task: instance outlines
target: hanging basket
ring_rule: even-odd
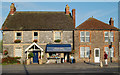
[[[6,50],[4,50],[3,54],[6,55],[8,54],[8,51]]]

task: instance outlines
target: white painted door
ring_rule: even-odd
[[[96,63],[100,63],[100,49],[99,48],[95,48],[94,51],[94,62]]]

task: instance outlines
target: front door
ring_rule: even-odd
[[[38,63],[38,51],[33,51],[33,56],[34,54],[33,59],[33,63]]]
[[[94,62],[96,63],[100,63],[100,49],[99,48],[95,48],[94,51]]]

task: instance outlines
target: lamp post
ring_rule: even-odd
[[[109,54],[111,64],[112,62],[112,58],[110,54],[111,54],[112,43],[110,39],[111,35],[111,29],[110,31],[110,36],[108,41],[109,45]]]

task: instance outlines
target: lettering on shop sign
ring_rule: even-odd
[[[57,52],[62,51],[63,51],[67,52],[65,51],[70,52],[71,51],[71,47],[47,47],[47,51],[49,52],[50,51],[59,51]]]

